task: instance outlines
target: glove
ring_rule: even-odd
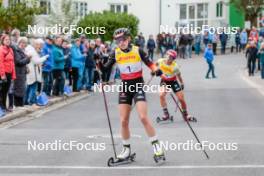
[[[184,90],[184,84],[181,84],[181,89]]]
[[[152,76],[157,76],[158,77],[162,75],[163,74],[161,70],[159,69],[151,73]]]

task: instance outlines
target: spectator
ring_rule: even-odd
[[[16,79],[15,67],[14,62],[14,53],[12,48],[11,47],[11,41],[9,36],[5,34],[3,35],[2,35],[0,40],[1,44],[0,49],[0,76],[1,80],[0,98],[0,107],[4,110],[9,110],[6,106],[7,95],[12,81]]]
[[[253,26],[251,31],[250,32],[249,37],[251,37],[255,42],[256,43],[257,42],[259,37],[258,32],[256,28],[256,27]]]
[[[177,51],[177,36],[176,35],[172,35],[172,45],[173,43],[172,49],[175,51]]]
[[[13,29],[11,33],[11,45],[14,45],[12,46],[17,47],[18,43],[18,39],[20,38],[20,31],[17,29]]]
[[[142,32],[137,36],[139,37],[139,41],[140,45],[139,47],[143,49],[144,49],[145,45],[145,39]]]
[[[47,36],[46,39],[46,41],[42,50],[42,56],[49,55],[49,56],[45,62],[43,63],[42,68],[43,87],[43,92],[47,93],[45,94],[49,96],[50,97],[53,84],[53,78],[52,71],[54,63],[54,59],[52,54],[53,42],[53,37],[51,36]]]
[[[236,48],[236,35],[231,33],[230,36],[230,41],[231,53],[235,52],[234,51],[235,46]]]
[[[148,54],[152,61],[153,61],[154,57],[154,51],[156,47],[155,40],[153,39],[153,35],[150,35],[148,40],[147,43]]]
[[[167,34],[165,38],[166,47],[166,51],[173,48],[173,40],[171,35],[169,34]]]
[[[30,105],[35,105],[36,103],[36,95],[38,86],[39,85],[37,84],[42,82],[42,65],[45,60],[50,56],[48,55],[46,55],[41,57],[41,51],[43,47],[44,43],[45,42],[41,39],[39,38],[33,40],[32,45],[28,45],[25,49],[25,52],[28,57],[31,57],[30,63],[28,65],[27,82],[27,88],[25,100],[25,104]]]
[[[201,47],[201,43],[202,37],[200,33],[199,32],[195,35],[194,40],[194,42],[195,54],[198,55],[200,54]]]
[[[256,62],[258,51],[258,50],[254,41],[253,39],[250,43],[250,45],[247,50],[246,52],[246,56],[248,61],[247,63],[249,76],[254,76],[255,66],[256,66]]]
[[[212,49],[212,44],[210,43],[208,43],[206,50],[205,48],[204,58],[205,58],[208,65],[208,70],[205,78],[208,79],[210,79],[209,75],[212,71],[212,78],[216,78],[215,73],[215,69],[213,64],[214,56]]]
[[[192,47],[194,38],[193,38],[192,34],[188,34],[186,35],[187,39],[186,52],[186,56],[190,58],[192,58]]]
[[[260,58],[261,68],[261,78],[264,79],[264,42],[262,42],[258,55],[259,60]]]
[[[205,48],[206,48],[208,43],[209,43],[209,32],[207,31],[206,30],[203,36],[203,43]]]
[[[248,41],[247,42],[248,38],[248,35],[245,29],[241,32],[240,36],[241,34],[240,39],[241,48],[243,51],[243,53],[245,49]]]
[[[54,81],[53,90],[52,94],[55,96],[59,96],[63,95],[64,92],[65,78],[64,68],[65,64],[65,60],[68,56],[69,55],[64,56],[62,45],[63,39],[61,36],[57,36],[59,37],[56,37],[54,45],[52,50],[53,60],[54,58],[53,74]]]
[[[165,39],[166,35],[167,34],[163,33],[160,35],[159,42],[159,47],[161,55],[162,59],[163,58],[166,52],[167,46]]]
[[[80,45],[80,49],[82,54],[86,53],[87,51],[86,45],[87,41],[86,37],[83,33],[80,37],[81,44]]]
[[[135,39],[135,45],[139,47],[140,47],[141,43],[140,42],[139,36],[136,36]]]
[[[94,77],[95,65],[96,67],[94,55],[95,45],[95,43],[92,39],[88,45],[87,43],[87,47],[88,49],[87,54],[85,62],[85,68],[86,80],[87,78],[86,83],[86,89],[91,92],[92,90]]]
[[[102,44],[100,48],[100,60],[102,64],[106,64],[107,63],[109,58],[109,54],[106,47],[104,47],[106,46]],[[102,67],[102,81],[106,83],[107,82],[108,82],[110,77],[111,71],[112,68],[108,68]]]
[[[85,60],[85,56],[81,53],[80,48],[80,40],[78,37],[76,40],[75,38],[75,43],[72,45],[71,50],[71,57],[72,69],[73,87],[73,91],[75,92],[79,92],[81,88],[80,85],[81,79],[83,72],[83,64]]]
[[[18,40],[18,46],[15,51],[14,49],[15,59],[15,65],[16,75],[16,79],[14,82],[14,104],[16,107],[20,107],[24,106],[24,101],[26,90],[26,86],[27,68],[27,64],[29,64],[31,59],[31,57],[28,57],[25,53],[25,48],[27,47],[28,39],[25,37],[20,37]]]
[[[188,38],[187,35],[186,35],[182,33],[180,34],[179,43],[179,54],[181,58],[185,59],[186,53],[186,47],[188,42]]]
[[[221,33],[219,39],[220,37],[221,47],[221,54],[225,54],[226,50],[226,46],[228,38],[228,35],[224,32]]]
[[[238,30],[238,31],[235,35],[236,51],[237,53],[241,51],[241,40],[240,35],[241,37],[240,30]]]
[[[219,36],[218,36],[217,32],[215,32],[212,37],[212,39],[213,51],[214,55],[217,55],[217,44],[219,40]]]
[[[62,47],[64,56],[67,56],[65,60],[64,70],[65,74],[65,78],[69,80],[69,84],[71,87],[72,83],[72,74],[71,57],[69,42],[66,40],[64,40],[62,44]]]

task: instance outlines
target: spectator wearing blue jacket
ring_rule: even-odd
[[[64,70],[65,60],[68,56],[64,56],[62,45],[63,39],[61,36],[57,36],[59,37],[56,37],[54,47],[53,45],[52,53],[54,58],[53,73],[54,82],[53,91],[53,95],[55,96],[59,96],[63,95],[64,91],[65,79],[65,74]]]
[[[240,42],[242,51],[244,52],[247,44],[248,42],[248,35],[245,29],[241,32],[240,36],[241,34],[240,38]]]
[[[195,35],[194,40],[194,42],[195,54],[198,55],[200,54],[201,48],[202,35],[199,33],[200,31]]]
[[[148,40],[147,43],[148,54],[149,58],[153,61],[154,57],[154,51],[156,47],[155,40],[153,39],[153,35],[150,35]]]
[[[75,92],[79,92],[81,88],[81,82],[84,68],[85,60],[86,55],[81,53],[80,46],[81,42],[79,38],[77,38],[71,48],[71,58],[72,68],[73,90]]]
[[[205,78],[208,79],[210,79],[209,75],[212,71],[212,78],[216,78],[215,73],[215,69],[213,63],[214,58],[214,54],[212,48],[212,43],[208,43],[207,48],[205,50],[204,57],[206,61],[208,64],[208,70]]]
[[[53,82],[52,69],[53,69],[54,59],[52,54],[53,42],[53,38],[51,36],[47,36],[46,39],[46,41],[42,50],[41,53],[42,56],[49,55],[49,56],[45,62],[43,64],[42,69],[43,87],[43,92],[45,92],[49,97],[51,94],[52,86]]]
[[[264,42],[262,43],[261,44],[260,49],[258,55],[259,60],[260,58],[261,68],[261,78],[264,79]]]

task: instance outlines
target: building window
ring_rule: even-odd
[[[181,4],[180,7],[180,19],[182,20],[187,19],[187,5],[185,4]]]
[[[180,20],[178,24],[182,25],[186,25],[186,23],[194,26],[199,26],[206,25],[208,22],[208,3],[199,3],[195,4],[180,4],[180,10],[179,8],[180,15],[179,13]]]
[[[88,13],[88,4],[85,2],[77,2],[73,3],[75,4],[75,11],[77,16],[79,17],[83,17],[87,15]]]
[[[40,0],[40,8],[42,8],[43,12],[42,10],[42,14],[46,15],[50,13],[51,11],[51,4],[49,0]]]
[[[216,4],[216,17],[223,17],[223,4],[224,3],[220,2]]]
[[[204,18],[208,18],[208,4],[202,3],[198,4],[197,5],[197,18],[201,19]]]
[[[128,5],[126,4],[110,4],[110,11],[116,13],[127,13],[128,11]]]
[[[189,19],[195,19],[195,6],[194,5],[190,5],[189,8]]]

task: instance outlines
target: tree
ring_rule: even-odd
[[[57,6],[55,6],[55,8],[51,10],[50,16],[48,19],[48,24],[52,25],[56,24],[60,24],[62,27],[69,26],[72,24],[76,24],[77,20],[76,15],[75,9],[74,11],[72,0],[60,0],[57,2]]]
[[[105,34],[98,35],[94,34],[86,34],[87,37],[92,38],[99,37],[106,41],[110,41],[112,40],[114,31],[118,28],[125,27],[130,29],[132,36],[132,37],[137,35],[138,31],[138,26],[139,22],[138,18],[131,14],[123,13],[114,13],[109,11],[105,11],[101,13],[97,12],[95,13],[91,13],[80,20],[77,26],[82,28],[89,27],[95,27],[93,28],[100,27],[105,27]]]
[[[25,3],[17,3],[15,4],[10,5],[6,8],[2,7],[0,7],[0,30],[10,31],[11,30],[15,28],[22,30],[20,31],[25,31],[28,27],[28,25],[30,25],[34,24],[34,19],[35,15],[40,13],[41,12],[41,8],[38,8],[36,4],[31,4],[31,6],[29,6]]]
[[[257,26],[257,20],[261,12],[264,8],[264,0],[230,0],[230,3],[234,5],[238,10],[244,12],[246,20],[250,21],[252,26]]]

